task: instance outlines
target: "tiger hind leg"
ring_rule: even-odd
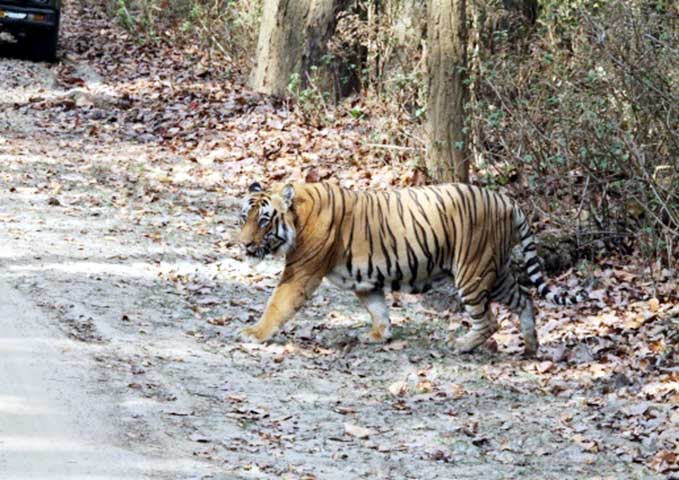
[[[523,287],[519,285],[514,276],[508,269],[504,269],[500,274],[491,293],[491,298],[496,301],[505,305],[518,315],[520,320],[520,327],[525,346],[525,355],[532,357],[536,355],[539,345],[535,327],[533,302],[529,293]]]
[[[367,293],[361,292],[356,292],[356,294],[363,305],[368,311],[372,320],[372,325],[371,329],[366,335],[365,340],[370,343],[376,343],[383,342],[391,338],[390,320],[387,306],[383,290],[376,290]]]
[[[498,324],[490,307],[490,301],[485,295],[480,302],[471,304],[465,302],[465,309],[471,318],[472,325],[469,331],[463,336],[454,342],[455,349],[457,353],[469,353],[481,345],[495,333],[498,329]]]
[[[536,356],[539,345],[535,328],[535,324],[533,307],[533,303],[531,299],[526,297],[527,300],[525,305],[519,313],[520,322],[522,335],[525,343],[525,348],[524,352],[526,356],[532,357]]]

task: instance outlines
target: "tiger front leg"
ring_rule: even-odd
[[[313,293],[319,285],[322,278],[302,278],[288,277],[284,271],[283,280],[276,288],[269,301],[262,317],[254,326],[243,328],[243,334],[256,340],[262,342],[269,340],[274,334],[287,320],[291,319]]]
[[[372,320],[372,327],[365,337],[365,340],[370,343],[376,343],[383,342],[391,338],[390,322],[388,310],[383,290],[377,290],[370,292],[356,292],[356,294],[363,305],[368,311]]]

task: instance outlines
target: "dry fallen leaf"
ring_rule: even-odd
[[[648,307],[651,312],[657,312],[659,308],[660,304],[659,300],[656,298],[651,298],[648,302]]]
[[[308,170],[305,176],[305,182],[308,183],[315,183],[320,181],[320,176],[319,171],[316,167],[312,167],[312,168]]]
[[[222,317],[221,317],[209,319],[206,321],[210,324],[218,326],[223,326],[230,322],[232,318],[228,316],[224,316]]]
[[[407,383],[403,381],[398,381],[389,385],[388,389],[391,394],[396,397],[403,396],[407,394],[409,389]]]
[[[580,434],[576,434],[571,437],[571,440],[579,446],[585,451],[591,453],[596,453],[600,451],[598,443],[595,440],[587,438]]]
[[[672,471],[679,471],[679,455],[675,452],[670,451],[666,450],[661,450],[651,459],[650,464],[651,468],[661,473],[664,473]]]
[[[373,430],[353,424],[344,423],[345,433],[356,438],[363,439],[367,438],[375,433]]]
[[[554,367],[554,363],[550,361],[545,361],[541,362],[536,365],[536,369],[539,373],[543,374],[549,372]]]
[[[425,379],[418,382],[415,388],[418,393],[428,393],[432,392],[434,388],[432,382],[428,380]]]
[[[466,393],[466,392],[463,386],[459,384],[452,384],[450,388],[452,399],[457,400],[463,397]]]

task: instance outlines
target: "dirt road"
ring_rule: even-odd
[[[0,479],[150,478],[383,479],[502,478],[654,478],[653,472],[633,460],[642,446],[613,428],[626,402],[613,395],[598,394],[594,404],[575,383],[545,384],[537,374],[550,365],[521,359],[517,324],[503,314],[499,351],[458,357],[445,344],[449,320],[458,329],[461,319],[438,311],[448,300],[444,293],[423,299],[405,296],[392,300],[396,340],[386,346],[364,345],[354,339],[368,319],[354,298],[324,285],[309,306],[268,345],[244,344],[237,332],[259,316],[281,268],[274,260],[250,266],[230,240],[238,209],[226,164],[189,162],[156,137],[134,138],[145,117],[124,115],[130,101],[122,92],[126,85],[109,82],[80,56],[66,58],[69,74],[83,80],[77,88],[64,82],[63,67],[32,64],[17,60],[0,61]],[[542,342],[548,347],[556,332],[541,325]]]
[[[30,478],[51,480],[128,478],[132,479],[192,476],[205,468],[195,462],[167,457],[154,458],[134,453],[124,447],[116,416],[116,406],[112,398],[94,394],[90,386],[97,384],[90,353],[77,343],[64,337],[44,313],[22,294],[5,283],[0,283],[0,317],[2,324],[0,367],[0,470],[3,480],[21,480]],[[7,256],[9,252],[5,249],[2,256]]]

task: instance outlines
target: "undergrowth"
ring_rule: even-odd
[[[262,5],[262,0],[107,0],[107,7],[110,14],[116,18],[121,25],[137,36],[138,41],[151,43],[166,42],[182,45],[191,45],[203,50],[214,60],[242,70],[247,70],[250,66],[251,55],[255,48]]]

